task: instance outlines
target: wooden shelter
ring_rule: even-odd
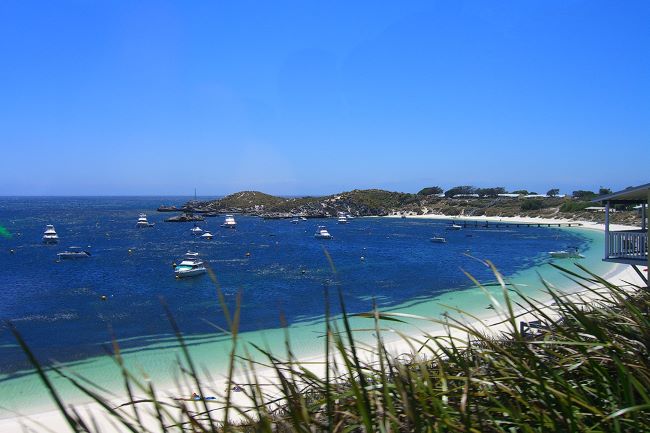
[[[650,235],[648,220],[648,204],[650,200],[650,183],[598,197],[592,201],[602,203],[605,207],[605,248],[604,261],[631,265],[648,285],[648,268],[650,268],[650,257],[648,253],[648,239]],[[632,230],[610,230],[610,216],[613,206],[621,204],[626,205],[641,205],[641,228]],[[646,267],[645,276],[639,267]]]

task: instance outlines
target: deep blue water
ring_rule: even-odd
[[[349,312],[369,311],[373,297],[383,308],[471,285],[461,268],[483,281],[494,278],[481,262],[464,254],[492,260],[506,276],[546,260],[548,251],[586,242],[580,236],[564,230],[543,228],[479,229],[445,232],[446,222],[428,220],[359,218],[341,226],[334,220],[311,220],[295,225],[286,220],[267,220],[239,215],[237,230],[221,229],[222,217],[208,218],[201,226],[216,235],[213,241],[199,240],[190,234],[191,223],[164,223],[169,214],[154,212],[160,204],[182,204],[186,198],[134,197],[76,198],[0,198],[0,224],[13,235],[0,241],[0,373],[12,373],[29,367],[3,321],[11,320],[42,360],[70,361],[101,354],[112,330],[124,348],[138,348],[170,335],[170,328],[160,302],[164,299],[185,334],[203,334],[214,330],[207,321],[223,328],[227,326],[217,300],[215,286],[208,276],[176,281],[171,264],[189,249],[198,251],[214,271],[231,307],[239,290],[242,294],[241,325],[242,331],[278,327],[283,316],[288,324],[317,318],[323,315],[323,287],[342,288]],[[84,247],[93,254],[89,259],[56,262],[56,253],[74,245]],[[47,223],[54,224],[61,240],[58,245],[43,245],[40,238]],[[315,240],[313,234],[318,224],[326,224],[335,238],[330,241]],[[135,229],[138,212],[146,212],[154,229]],[[433,244],[428,239],[437,232],[447,237],[448,244]],[[322,249],[326,247],[337,269],[334,275]]]

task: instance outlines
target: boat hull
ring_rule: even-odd
[[[89,254],[84,252],[80,253],[69,253],[63,252],[65,253],[58,253],[57,255],[59,259],[67,260],[76,259],[81,259],[90,257],[90,255]]]
[[[206,273],[208,271],[204,268],[200,268],[198,269],[176,271],[175,270],[175,274],[176,278],[189,278],[198,276]]]

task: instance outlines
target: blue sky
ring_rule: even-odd
[[[647,168],[650,128],[650,1],[460,1],[360,2],[340,1],[38,2],[4,0],[0,4],[0,147],[0,195],[191,194],[196,186],[201,195],[222,194],[250,188],[278,194],[317,194],[372,187],[414,192],[425,186],[467,184],[536,190],[611,187],[615,189],[650,181]]]

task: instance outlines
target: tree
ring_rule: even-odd
[[[605,195],[612,194],[612,190],[608,188],[605,188],[601,186],[599,190],[598,196],[599,195]]]
[[[530,193],[526,190],[516,190],[511,193],[516,194],[523,195],[527,195]]]
[[[434,186],[432,187],[428,187],[424,188],[417,193],[417,195],[425,196],[426,195],[436,195],[440,194],[444,192],[443,189],[438,186]]]
[[[550,189],[546,194],[547,196],[552,197],[556,197],[559,193],[559,189],[555,188],[556,189]]]
[[[491,197],[497,197],[499,193],[500,194],[504,194],[506,192],[505,188],[501,187],[494,187],[490,188],[480,188],[476,189],[476,193],[480,196]]]
[[[445,194],[446,197],[452,197],[456,195],[463,194],[461,195],[475,194],[476,192],[476,188],[472,186],[456,186],[446,191]]]
[[[595,192],[586,190],[577,190],[572,193],[573,198],[580,200],[590,200],[596,197],[597,195]]]

